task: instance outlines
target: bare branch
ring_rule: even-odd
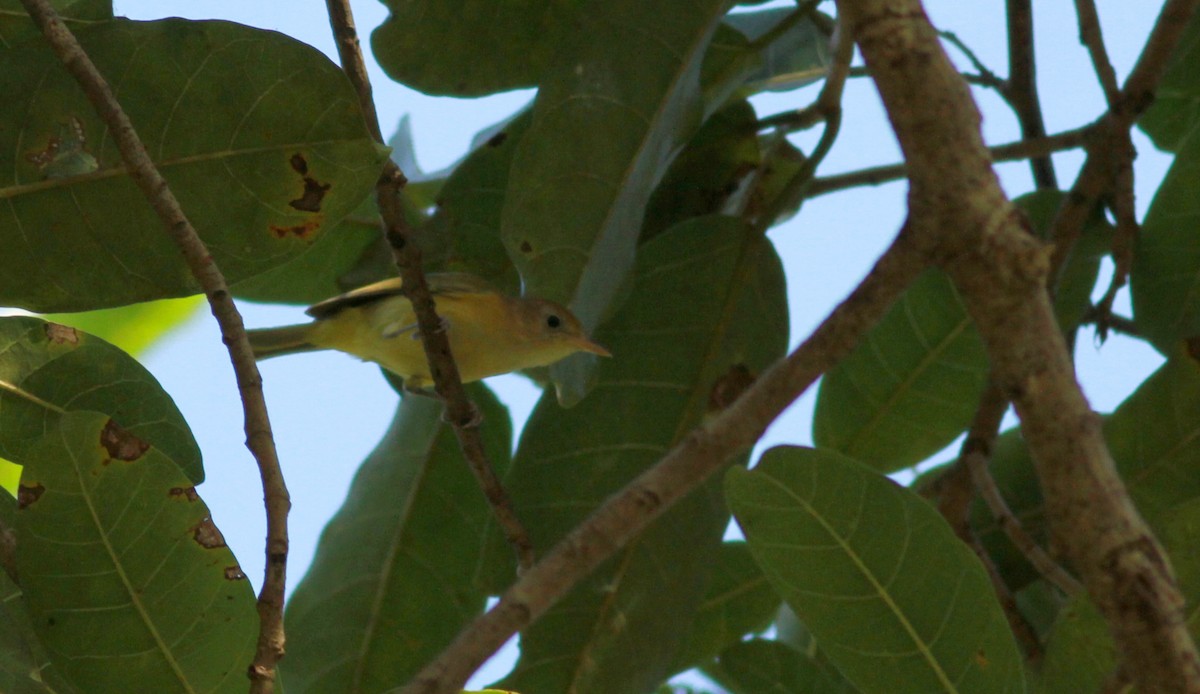
[[[395,163],[389,160],[377,186],[377,199],[384,225],[385,238],[393,250],[393,257],[402,279],[403,290],[412,304],[436,391],[446,405],[445,419],[452,425],[464,457],[484,492],[499,526],[516,554],[519,566],[524,570],[533,564],[534,556],[532,544],[487,456],[479,430],[480,419],[477,408],[466,393],[441,320],[436,313],[435,301],[429,290],[422,267],[420,249],[411,241],[413,234],[401,206],[402,190],[407,181]],[[327,9],[343,68],[354,86],[372,135],[382,144],[383,140],[361,49],[348,0],[327,0]]]
[[[867,330],[877,322],[911,282],[926,268],[926,261],[910,244],[904,229],[865,279],[792,354],[767,369],[734,403],[711,420],[694,429],[660,461],[603,504],[505,592],[494,607],[461,632],[456,640],[402,690],[402,694],[456,694],[469,676],[514,633],[533,622],[594,569],[673,504],[722,467],[728,459],[752,445],[776,416],[826,371],[848,354]]]
[[[144,145],[106,82],[80,44],[45,0],[21,0],[25,8],[41,30],[50,46],[73,77],[77,80],[116,143],[132,180],[139,186],[179,248],[191,272],[203,288],[230,355],[243,406],[246,443],[258,465],[265,498],[267,526],[265,578],[258,599],[260,627],[255,657],[249,672],[253,692],[273,692],[276,664],[284,651],[283,610],[288,544],[287,522],[290,500],[279,464],[263,392],[261,378],[246,336],[243,321],[230,295],[225,279],[147,152]]]
[[[966,85],[947,58],[919,0],[839,0],[839,16],[853,25],[863,57],[873,76],[906,159],[910,179],[909,214],[916,245],[932,254],[957,286],[986,346],[996,383],[1015,406],[1041,482],[1054,541],[1077,572],[1110,627],[1125,667],[1141,690],[1169,692],[1200,691],[1200,659],[1184,623],[1183,599],[1163,550],[1131,502],[1103,439],[1100,418],[1091,410],[1076,381],[1073,366],[1047,294],[1050,260],[1040,242],[1026,228],[1027,220],[1005,199],[980,133],[980,117]]]
[[[1055,152],[1083,146],[1093,125],[1080,128],[1049,136],[1031,139],[1026,139],[989,148],[994,162],[1013,161],[1042,156]],[[894,164],[823,177],[815,178],[806,190],[807,197],[810,198],[848,188],[866,185],[876,185],[905,178],[908,173],[904,164]]]
[[[1046,134],[1037,87],[1031,0],[1007,0],[1007,17],[1009,56],[1009,75],[1003,94],[1015,113],[1020,125],[1023,139],[1042,138]],[[1058,185],[1051,158],[1047,154],[1031,157],[1030,163],[1036,189],[1057,189]]]
[[[1094,0],[1075,0],[1081,41],[1088,50],[1093,66],[1110,109],[1114,108],[1120,98],[1120,91],[1115,70],[1111,63],[1103,38],[1098,15]]]

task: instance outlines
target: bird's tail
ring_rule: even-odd
[[[247,335],[255,358],[259,360],[277,356],[324,349],[310,342],[312,323],[273,328],[248,330]]]

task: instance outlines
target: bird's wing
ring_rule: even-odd
[[[348,308],[361,307],[387,298],[402,295],[401,278],[391,278],[364,286],[316,304],[307,309],[306,314],[317,319],[328,318]],[[427,283],[431,292],[435,297],[467,294],[496,293],[496,289],[485,280],[469,273],[448,272],[426,274]]]

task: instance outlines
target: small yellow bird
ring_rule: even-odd
[[[452,352],[464,383],[516,370],[547,365],[580,351],[608,357],[611,353],[588,338],[578,320],[567,308],[551,301],[534,298],[516,298],[503,295],[484,280],[466,273],[437,273],[426,276],[438,311],[446,326]],[[419,390],[433,385],[411,303],[402,293],[400,278],[377,282],[316,304],[305,312],[315,319],[312,323],[247,331],[256,359],[315,350],[334,349],[377,363],[403,378],[407,390]]]

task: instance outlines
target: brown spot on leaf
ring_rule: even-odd
[[[194,502],[199,498],[194,486],[185,488],[179,487],[174,487],[169,490],[169,497],[182,498],[190,502]]]
[[[44,327],[47,338],[52,342],[56,344],[69,344],[73,345],[78,344],[80,337],[79,333],[75,328],[55,323],[46,323]]]
[[[976,663],[981,669],[985,669],[989,666],[990,662],[985,652],[981,650],[979,650],[974,653],[974,659]]]
[[[106,450],[111,459],[127,461],[134,461],[141,457],[149,448],[148,444],[121,427],[110,419],[106,424],[100,435],[100,443]]]
[[[708,412],[717,412],[723,410],[733,403],[754,381],[755,377],[744,364],[735,364],[724,374],[716,380],[710,390],[708,405]]]
[[[321,211],[321,204],[326,193],[331,189],[332,185],[327,183],[323,183],[308,175],[308,163],[302,154],[296,153],[290,158],[289,162],[292,169],[302,176],[304,189],[300,197],[289,202],[290,206],[298,211],[315,213]]]
[[[526,253],[531,253],[533,249],[531,245],[528,241],[522,241],[519,247],[521,252]]]
[[[1193,360],[1200,361],[1200,336],[1196,336],[1187,339],[1185,344],[1187,353]]]
[[[497,147],[501,145],[506,141],[508,136],[506,132],[501,131],[490,138],[485,144],[489,147]]]
[[[28,485],[24,484],[20,484],[18,488],[17,500],[19,509],[24,509],[36,502],[45,491],[45,487],[40,484]]]
[[[206,549],[213,549],[227,546],[222,534],[212,521],[210,517],[205,517],[197,524],[193,530],[193,536],[196,542]]]
[[[291,226],[282,226],[270,225],[270,231],[278,238],[282,239],[291,236],[297,237],[302,240],[309,240],[321,226],[321,218],[316,218],[302,224]]]
[[[289,162],[293,170],[302,175],[302,176],[307,174],[308,170],[307,162],[303,155],[299,153],[294,153],[290,159]]]
[[[247,578],[238,565],[235,565],[224,568],[224,575],[227,580],[244,580]]]

